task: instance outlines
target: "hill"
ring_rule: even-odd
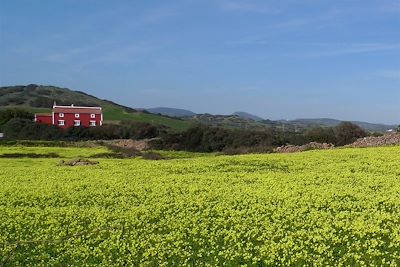
[[[308,119],[284,120],[255,120],[246,115],[242,116],[236,115],[214,115],[205,113],[207,114],[198,114],[190,118],[194,122],[207,125],[216,126],[233,129],[238,129],[261,130],[268,128],[272,128],[295,132],[302,132],[308,129],[316,127],[334,127],[343,122],[340,120],[324,118]],[[367,131],[374,132],[385,132],[391,129],[396,129],[395,125],[376,124],[372,123],[357,121],[351,121],[355,124]]]
[[[288,121],[287,123],[294,125],[298,124],[297,125],[308,128],[317,126],[321,126],[334,127],[343,121],[339,120],[326,118],[317,118],[315,119],[299,119]],[[397,127],[396,125],[392,125],[378,124],[371,123],[359,121],[350,121],[353,123],[359,126],[365,130],[373,132],[384,132]]]
[[[175,108],[163,107],[158,107],[156,108],[152,108],[144,109],[151,113],[155,114],[159,114],[174,117],[191,117],[197,114],[189,110]]]
[[[86,106],[102,106],[105,122],[117,122],[123,120],[130,120],[150,123],[165,126],[178,131],[187,129],[191,126],[190,122],[178,119],[170,118],[163,116],[138,111],[132,108],[121,105],[108,100],[100,99],[96,97],[80,91],[74,91],[66,88],[62,88],[54,86],[48,86],[31,84],[26,86],[12,86],[0,87],[0,108],[13,107],[18,107],[23,108],[32,112],[50,112],[52,106],[54,101],[60,105],[70,105],[72,104]]]
[[[191,120],[197,123],[203,124],[211,126],[217,126],[232,129],[237,129],[260,130],[264,130],[269,127],[269,125],[249,119],[243,118],[237,115],[214,115],[205,113],[207,114],[198,114],[192,117]]]
[[[253,120],[259,122],[259,121],[263,121],[264,119],[258,116],[245,112],[235,112],[232,114],[240,117],[244,119],[248,119]]]

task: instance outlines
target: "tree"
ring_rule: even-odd
[[[328,143],[330,143],[335,144],[337,140],[333,128],[329,127],[316,127],[307,131],[304,135],[308,142]]]
[[[358,139],[367,136],[367,133],[361,128],[357,125],[354,124],[350,122],[341,122],[340,124],[335,127],[336,145],[341,146],[346,145],[352,143]]]
[[[18,118],[22,119],[33,120],[34,116],[32,113],[22,109],[16,108],[6,108],[8,109],[0,110],[0,125],[4,125],[5,124],[10,120],[14,118]]]
[[[61,140],[64,136],[64,131],[56,126],[51,125],[37,124],[32,121],[33,120],[28,119],[16,118],[11,118],[7,123],[2,126],[2,130],[4,130],[5,136],[9,139],[16,139],[39,140]]]

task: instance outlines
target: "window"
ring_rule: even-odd
[[[65,121],[63,120],[58,120],[58,125],[60,126],[64,126],[65,125]]]
[[[96,126],[96,121],[90,121],[90,124],[88,125],[92,126]]]
[[[95,114],[92,114],[91,113],[90,118],[95,118]]]
[[[64,113],[59,113],[59,117],[63,118],[64,117]]]
[[[75,118],[79,118],[80,116],[81,115],[76,113],[75,116]]]
[[[80,126],[81,125],[80,120],[74,120],[74,126]]]

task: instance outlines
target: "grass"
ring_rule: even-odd
[[[162,125],[178,131],[183,131],[189,128],[194,124],[188,121],[171,118],[154,114],[149,114],[140,112],[134,113],[129,113],[120,108],[111,106],[107,106],[103,108],[104,116],[105,121],[113,121],[130,120],[140,122],[145,122],[157,125]]]

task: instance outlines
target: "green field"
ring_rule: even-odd
[[[150,161],[139,159],[98,159],[99,165],[70,167],[57,165],[60,159],[24,158],[0,158],[0,266],[301,266],[400,266],[400,147],[365,149],[341,149],[326,151],[312,151],[295,154],[278,154],[227,156],[181,153],[171,153],[172,160]],[[55,153],[64,158],[87,157],[102,152],[105,148],[54,148],[0,147],[0,155],[16,153]]]
[[[120,108],[116,108],[112,106],[107,106],[103,108],[104,115],[104,119],[107,123],[109,121],[113,121],[130,120],[140,122],[145,122],[157,125],[162,125],[178,131],[182,131],[189,128],[194,124],[189,121],[171,118],[155,114],[141,113],[143,112],[129,113],[124,111]]]

